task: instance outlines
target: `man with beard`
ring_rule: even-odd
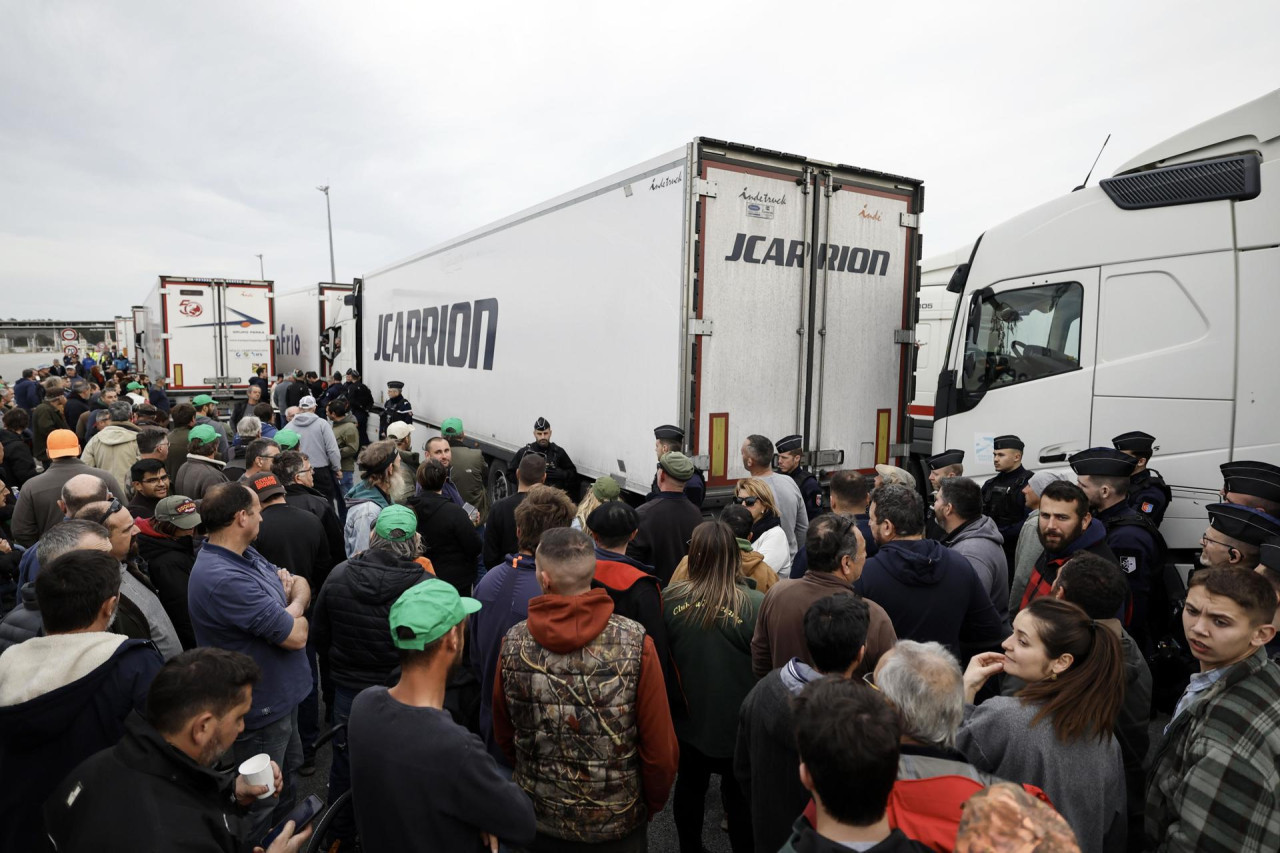
[[[124,733],[125,721],[133,710],[143,711],[147,689],[164,662],[151,643],[110,632],[119,601],[121,580],[117,559],[101,550],[73,550],[52,561],[38,576],[35,587],[45,633],[10,648],[0,658],[0,778],[6,779],[5,796],[0,799],[0,850],[31,851],[47,849],[39,808],[65,775],[86,758],[115,744]]]
[[[471,850],[482,837],[488,850],[490,838],[521,845],[532,840],[536,831],[532,802],[488,753],[479,738],[453,721],[443,706],[449,675],[462,662],[467,616],[481,609],[480,601],[459,595],[450,583],[432,578],[408,588],[391,607],[389,620],[392,640],[399,651],[402,673],[393,688],[377,686],[363,690],[354,701],[348,726],[352,786],[356,821],[364,848],[371,850],[401,849],[408,843],[427,843],[439,850]],[[440,775],[438,768],[449,768],[448,774]]]
[[[1068,460],[1097,520],[1105,524],[1107,544],[1120,561],[1131,591],[1122,620],[1126,629],[1146,652],[1153,629],[1158,634],[1165,630],[1163,567],[1165,544],[1152,519],[1128,505],[1128,494],[1136,459],[1121,451],[1106,446],[1074,453]],[[1148,625],[1149,602],[1158,603],[1153,614],[1161,621],[1156,625]]]
[[[1280,520],[1258,509],[1234,504],[1219,503],[1211,505],[1207,508],[1209,523],[1201,540],[1202,549],[1199,559],[1200,565],[1205,568],[1231,568],[1254,570],[1260,564],[1260,549],[1263,544],[1280,536]]]
[[[247,655],[215,648],[189,650],[168,663],[153,679],[146,701],[147,719],[131,716],[121,742],[83,762],[70,773],[45,805],[45,820],[58,851],[123,850],[238,850],[248,846],[243,816],[247,807],[269,790],[267,785],[253,785],[243,776],[213,769],[233,744],[251,707],[253,687],[261,677],[260,667]],[[310,833],[293,836],[293,827],[289,826],[268,849],[273,853],[299,850]],[[274,797],[283,785],[279,767],[272,761]]]
[[[1018,610],[1023,609],[1033,600],[1051,593],[1059,568],[1077,552],[1086,551],[1097,554],[1119,567],[1119,561],[1108,545],[1104,526],[1096,523],[1090,511],[1088,498],[1080,486],[1066,481],[1054,481],[1045,487],[1040,497],[1038,537],[1043,548],[1024,590],[1014,590],[1018,595]]]
[[[512,459],[509,470],[514,471],[518,469],[521,460],[527,453],[536,453],[546,458],[546,484],[561,489],[577,500],[573,490],[577,479],[576,467],[565,450],[551,441],[552,432],[550,423],[544,417],[539,417],[535,422],[533,430],[535,440],[518,450]]]

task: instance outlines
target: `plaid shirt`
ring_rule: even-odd
[[[1161,744],[1148,779],[1144,828],[1149,851],[1200,851],[1204,853],[1274,853],[1280,849],[1280,667],[1261,650],[1233,667],[1177,718]]]

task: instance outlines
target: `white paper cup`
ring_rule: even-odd
[[[240,775],[244,776],[248,785],[259,786],[265,785],[268,789],[265,793],[258,795],[257,799],[263,799],[271,797],[274,793],[274,773],[272,768],[270,755],[266,753],[260,753],[242,762],[239,768]]]

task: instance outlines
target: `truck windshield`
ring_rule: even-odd
[[[970,311],[965,338],[965,353],[961,381],[965,391],[980,394],[993,388],[1032,381],[1079,368],[1080,328],[1083,303],[1083,288],[1079,283],[1069,282],[1023,288],[994,293],[988,291],[974,295],[981,303]]]

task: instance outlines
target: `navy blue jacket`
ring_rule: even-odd
[[[1131,484],[1127,499],[1127,504],[1136,511],[1147,515],[1159,528],[1171,499],[1171,492],[1168,486],[1158,472],[1147,469],[1131,477]]]
[[[889,615],[898,638],[922,642],[937,641],[960,653],[962,643],[971,650],[996,647],[1007,633],[986,589],[965,557],[933,540],[894,540],[881,546],[876,556],[866,562],[862,575],[854,585],[855,592],[881,605]]]
[[[1154,520],[1140,513],[1123,501],[1095,514],[1095,518],[1105,523],[1107,544],[1118,559],[1130,589],[1130,594],[1122,620],[1125,627],[1143,649],[1147,648],[1147,607],[1153,581],[1162,570],[1164,543],[1158,532],[1142,523],[1154,524]]]
[[[14,386],[14,398],[16,405],[30,412],[39,404],[39,395],[37,391],[37,383],[33,380],[28,378],[18,379]]]

